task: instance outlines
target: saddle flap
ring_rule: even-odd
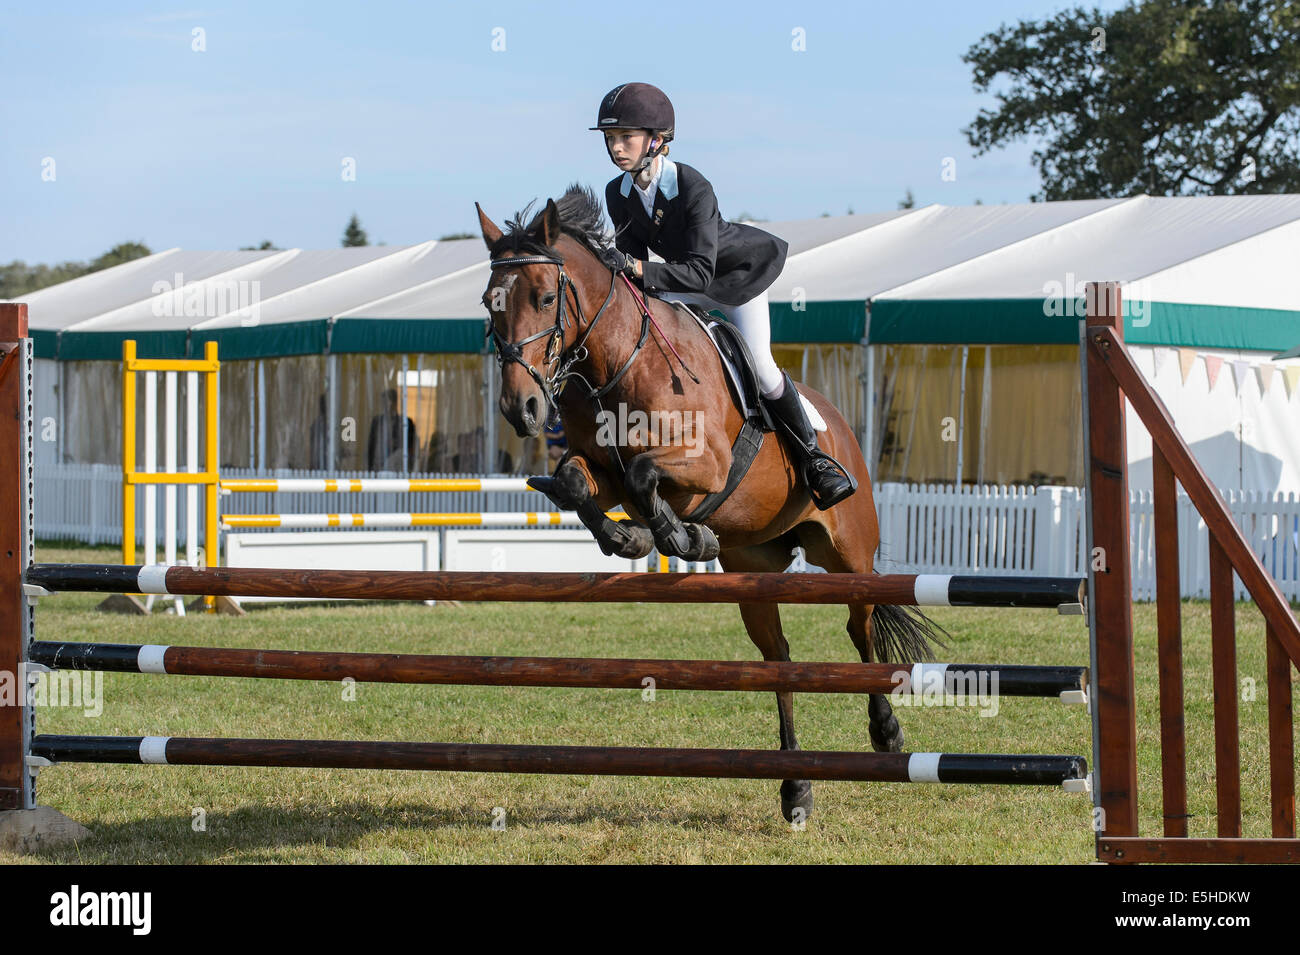
[[[761,390],[750,351],[738,329],[728,322],[717,320],[700,306],[672,300],[674,307],[686,310],[705,331],[720,357],[730,389],[744,419],[765,432],[775,431],[775,427],[761,398]]]

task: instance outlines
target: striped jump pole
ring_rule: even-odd
[[[416,493],[439,492],[509,492],[534,491],[527,484],[527,478],[474,478],[470,479],[450,478],[425,479],[341,478],[282,479],[248,478],[248,479],[220,479],[221,493]]]
[[[299,528],[376,527],[387,528],[472,526],[495,527],[526,525],[535,526],[582,526],[582,521],[576,512],[466,512],[386,513],[355,513],[259,514],[223,514],[220,521],[225,529],[256,528]],[[620,512],[609,512],[605,515],[614,521],[627,520],[630,515]]]
[[[1077,756],[692,749],[317,740],[279,740],[155,737],[109,737],[38,735],[32,741],[31,754],[57,762],[420,770],[429,771],[763,779],[794,779],[917,783],[961,783],[1060,786],[1072,791],[1083,791],[1087,784],[1086,760]]]
[[[148,673],[178,675],[336,681],[349,678],[359,682],[449,685],[643,689],[649,679],[661,690],[750,691],[893,694],[962,696],[989,693],[1008,696],[1055,697],[1070,703],[1086,701],[1087,669],[1083,667],[921,663],[916,664],[464,656],[236,649],[175,646],[37,642],[31,645],[28,659],[53,669]]]
[[[682,574],[592,573],[428,572],[254,568],[34,564],[27,571],[26,582],[51,591],[341,599],[580,602],[734,603],[744,601],[801,604],[884,604],[922,606],[985,606],[1066,608],[1082,606],[1085,580],[1078,578],[763,573]]]

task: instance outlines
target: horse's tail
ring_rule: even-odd
[[[923,614],[916,607],[881,604],[874,607],[871,629],[872,643],[877,661],[905,663],[935,661],[934,646],[948,647],[943,637],[951,636],[943,627]]]

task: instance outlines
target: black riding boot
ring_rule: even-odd
[[[818,448],[816,432],[804,410],[794,383],[788,374],[783,373],[784,389],[778,399],[764,397],[765,404],[774,417],[785,427],[791,448],[799,460],[805,481],[815,505],[824,511],[855,492],[858,482],[836,460]]]

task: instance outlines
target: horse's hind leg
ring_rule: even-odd
[[[796,530],[808,561],[833,573],[869,573],[874,552],[874,544],[864,560],[854,548],[836,545],[829,528],[818,522],[801,524]],[[886,694],[870,694],[868,699],[869,733],[874,751],[902,752],[905,738]],[[848,604],[849,614],[846,630],[862,662],[874,662],[876,655],[873,634],[873,615],[877,608],[869,604]],[[848,500],[836,507],[844,507]]]
[[[786,661],[790,660],[788,643],[782,630],[778,603],[740,603],[739,608],[748,634],[765,660]],[[781,571],[791,560],[791,542],[778,540],[752,547],[724,550],[718,558],[726,571]],[[814,803],[811,783],[806,780],[784,780],[780,785],[781,812],[788,822],[805,822],[812,813]],[[793,723],[793,692],[777,692],[780,750],[800,750]]]

